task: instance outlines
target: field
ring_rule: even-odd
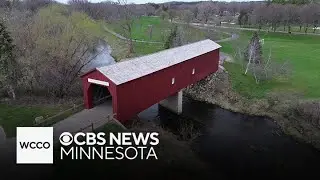
[[[158,17],[142,16],[142,17],[135,19],[133,23],[132,38],[137,40],[152,41],[161,42],[165,42],[167,38],[174,26],[175,25],[171,23],[167,20],[163,20]],[[200,31],[190,26],[184,25],[178,25],[183,28],[184,32],[189,35],[191,41],[199,40],[204,38],[205,34],[203,31]],[[117,33],[127,37],[127,36],[122,27],[121,26],[121,21],[120,23],[116,23],[108,24],[107,26]],[[152,29],[152,33],[150,33],[151,28]]]
[[[292,91],[302,93],[307,98],[320,98],[320,57],[320,36],[304,35],[293,35],[281,33],[272,33],[260,32],[260,38],[264,40],[263,51],[265,58],[268,54],[271,47],[272,53],[272,60],[281,62],[288,60],[292,68],[293,72],[290,80],[284,82],[276,79],[274,80],[259,84],[260,85],[255,84],[253,77],[243,75],[243,71],[241,66],[237,64],[226,64],[226,68],[230,71],[234,88],[242,94],[248,97],[255,97],[260,98],[265,96],[269,91]],[[220,43],[223,46],[222,51],[233,54],[234,45],[230,42]],[[241,31],[239,41],[249,42],[252,32],[248,31]]]

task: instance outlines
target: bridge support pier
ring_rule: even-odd
[[[159,102],[160,105],[178,114],[181,114],[182,112],[182,90],[177,93]]]

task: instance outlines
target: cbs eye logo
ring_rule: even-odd
[[[59,138],[61,144],[65,146],[68,146],[72,144],[73,142],[73,138],[72,134],[68,132],[65,132],[61,134]]]

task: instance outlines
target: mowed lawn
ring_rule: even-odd
[[[167,19],[163,20],[159,17],[155,16],[141,16],[141,17],[134,19],[132,33],[132,38],[137,40],[152,41],[161,42],[165,42],[171,31],[176,24],[172,24]],[[183,28],[184,34],[190,38],[190,41],[195,41],[200,40],[205,38],[205,32],[197,29],[193,27],[186,25],[177,25]],[[126,37],[128,37],[127,36],[121,25],[121,22],[117,23],[111,23],[106,26],[119,34],[120,34]],[[150,34],[151,30],[152,28],[152,34],[151,32]]]
[[[247,76],[243,75],[243,71],[241,65],[227,63],[226,67],[230,72],[234,88],[240,93],[249,97],[255,97],[260,98],[265,96],[269,91],[292,91],[302,93],[307,98],[320,98],[320,36],[306,35],[294,35],[279,33],[269,33],[261,32],[260,36],[265,42],[263,46],[263,50],[265,58],[267,57],[270,49],[272,50],[272,59],[281,62],[288,60],[292,68],[293,72],[290,80],[282,81],[276,79],[267,82],[263,82],[258,85],[255,82],[252,76]],[[223,46],[222,51],[232,54],[234,47],[231,42],[220,43]],[[253,32],[243,31],[241,34],[241,41],[246,41],[248,42]]]

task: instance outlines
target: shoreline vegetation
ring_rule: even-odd
[[[302,114],[298,114],[299,106],[310,102],[306,100],[300,100],[297,98],[292,98],[296,95],[288,93],[286,94],[272,93],[268,94],[267,97],[259,99],[250,99],[243,96],[236,92],[232,87],[229,75],[228,73],[219,69],[219,71],[196,83],[188,87],[184,91],[185,94],[195,100],[215,105],[228,110],[253,116],[261,116],[270,118],[279,125],[285,134],[289,135],[300,142],[305,142],[320,150],[320,139],[319,126],[315,123],[302,117]]]

